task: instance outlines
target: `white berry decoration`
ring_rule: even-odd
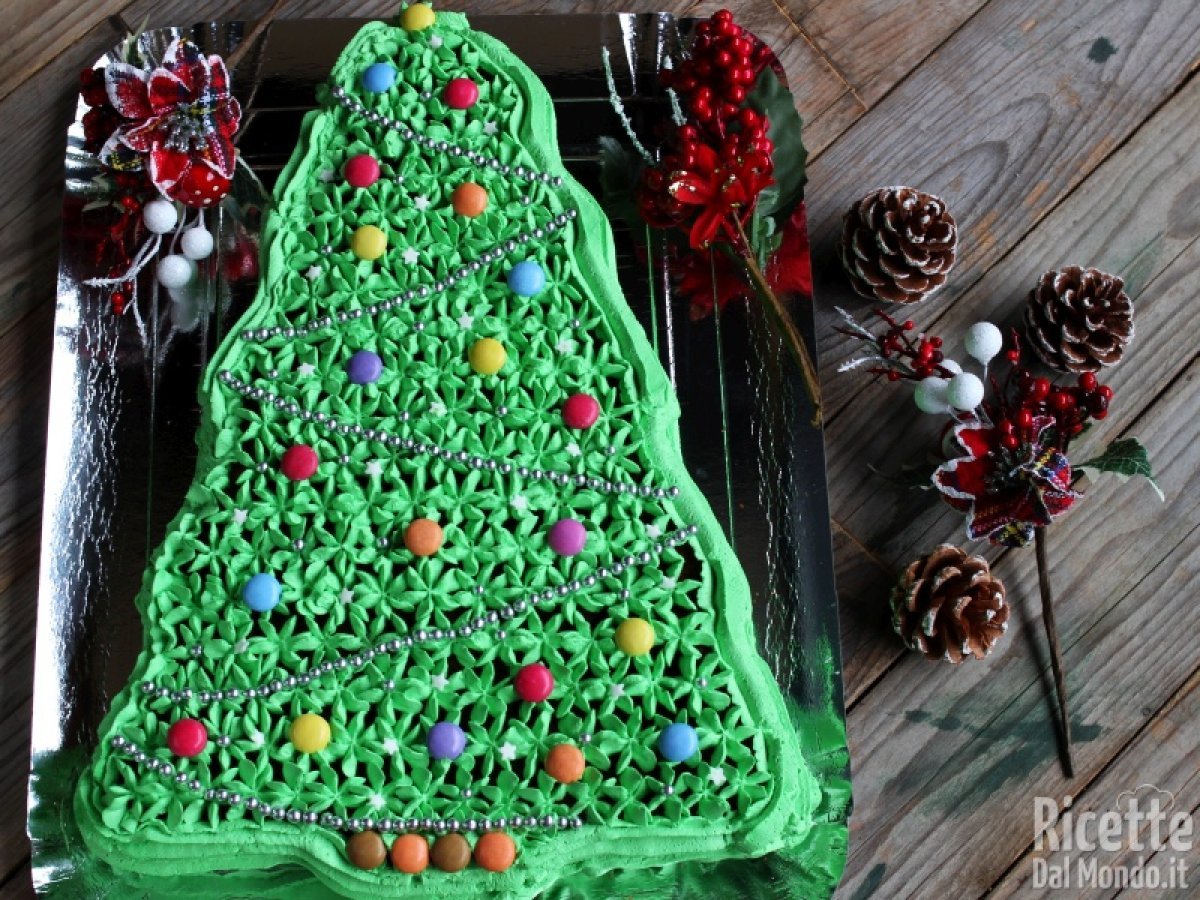
[[[180,245],[184,256],[192,260],[201,260],[207,258],[214,250],[214,239],[212,234],[202,226],[195,226],[183,232]]]
[[[950,372],[952,376],[959,374],[963,371],[962,366],[952,359],[945,358],[938,364],[940,368]]]
[[[933,414],[942,414],[949,411],[947,400],[947,391],[949,382],[945,379],[937,376],[928,376],[918,383],[914,392],[914,399],[917,406],[922,412]]]
[[[970,327],[965,338],[965,347],[968,354],[985,366],[1001,351],[1003,343],[1003,336],[1001,330],[995,325],[989,322],[984,321],[976,323]]]
[[[950,380],[947,387],[946,398],[949,404],[955,409],[962,411],[968,411],[976,409],[982,401],[985,393],[984,385],[980,378],[970,373],[960,373]]]
[[[196,268],[192,261],[179,254],[172,254],[161,258],[157,268],[157,279],[165,288],[181,288],[190,282]]]
[[[160,198],[147,203],[143,210],[143,222],[150,231],[157,234],[165,234],[175,228],[178,222],[178,214],[174,204],[170,201]]]

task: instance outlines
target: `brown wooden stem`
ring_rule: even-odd
[[[759,266],[742,225],[735,214],[732,218],[742,243],[738,253],[757,292],[761,298],[768,313],[780,332],[789,351],[800,368],[804,384],[813,408],[812,423],[814,427],[821,428],[823,417],[820,384],[816,367],[809,353],[806,342],[798,330],[790,312],[769,284]]]
[[[254,45],[257,40],[286,4],[287,0],[276,0],[266,12],[254,25],[249,32],[234,50],[225,59],[227,70],[232,73],[241,59]]]
[[[1061,734],[1063,742],[1063,767],[1066,778],[1074,778],[1071,735],[1064,673],[1062,665],[1060,644],[1053,606],[1053,598],[1050,584],[1044,527],[1036,527],[1035,532],[1035,547],[1039,589],[1042,601],[1043,621],[1051,653],[1051,664],[1061,720]]]

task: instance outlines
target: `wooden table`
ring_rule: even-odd
[[[1188,0],[755,0],[739,5],[738,18],[774,46],[786,65],[806,123],[811,227],[828,425],[829,480],[841,601],[845,679],[855,790],[850,856],[840,897],[886,898],[1031,894],[1034,796],[1074,796],[1074,809],[1111,809],[1119,792],[1147,782],[1174,793],[1176,810],[1200,808],[1200,607],[1194,592],[1200,581],[1200,455],[1196,443],[1200,274],[1200,64],[1200,4]],[[962,542],[962,521],[934,499],[870,474],[922,461],[931,441],[932,418],[920,419],[901,389],[834,372],[850,348],[831,331],[833,303],[867,311],[850,293],[833,253],[842,210],[870,187],[907,183],[946,197],[961,226],[961,258],[945,291],[910,314],[923,326],[952,337],[978,319],[1015,323],[1024,296],[1042,270],[1064,264],[1089,264],[1124,275],[1137,305],[1137,335],[1130,358],[1108,377],[1117,394],[1105,426],[1079,443],[1083,456],[1116,436],[1137,432],[1150,449],[1168,499],[1163,505],[1144,484],[1097,483],[1050,540],[1075,734],[1077,778],[1066,782],[1058,765],[1032,552],[987,552],[1008,585],[1015,611],[1007,637],[988,660],[951,667],[905,653],[890,630],[885,597],[896,573],[909,559],[943,540]],[[75,76],[119,36],[120,22],[155,26],[209,19],[255,17],[269,0],[9,0],[0,65],[0,173],[0,270],[5,299],[0,308],[0,441],[0,883],[5,897],[30,895],[24,819],[42,484],[64,130],[73,112]],[[705,15],[717,5],[634,0],[617,3],[489,2],[440,4],[477,11],[662,10]],[[397,6],[381,0],[295,0],[283,16],[382,16]],[[1098,862],[1132,863],[1133,853],[1096,854]]]

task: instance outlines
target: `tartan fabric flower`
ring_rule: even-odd
[[[933,473],[932,482],[949,505],[967,515],[967,534],[972,539],[988,538],[993,544],[1021,547],[1033,539],[1035,528],[1047,525],[1068,509],[1081,495],[1071,489],[1071,470],[1069,459],[1048,442],[1048,432],[1055,423],[1050,416],[1038,416],[1033,419],[1033,440],[1024,442],[1015,451],[1004,448],[994,427],[975,422],[955,426],[954,437],[967,455],[946,462]]]
[[[104,72],[109,101],[124,121],[107,141],[99,156],[105,165],[121,159],[126,148],[141,156],[155,185],[167,197],[198,208],[213,205],[229,191],[237,155],[232,139],[240,121],[240,104],[229,92],[228,77],[224,62],[218,55],[205,56],[193,42],[180,38],[168,46],[162,65],[150,72],[125,63],[111,63]]]

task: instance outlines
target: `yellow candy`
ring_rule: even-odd
[[[418,2],[410,5],[400,13],[400,24],[403,29],[410,32],[421,31],[433,25],[436,17],[432,9],[428,4]]]
[[[468,352],[469,362],[474,371],[482,375],[493,375],[500,371],[507,359],[507,352],[503,345],[498,341],[492,338],[482,338],[473,343]]]
[[[354,254],[361,259],[372,261],[377,259],[385,253],[387,246],[387,236],[382,230],[373,225],[365,225],[358,228],[354,233],[351,239],[351,248]]]
[[[299,752],[308,754],[320,752],[327,747],[331,739],[331,731],[329,723],[320,715],[309,713],[301,715],[294,720],[290,729],[290,740]]]
[[[626,620],[616,629],[616,642],[619,649],[630,656],[640,656],[649,653],[655,642],[655,631],[650,623],[640,618],[633,617]]]

